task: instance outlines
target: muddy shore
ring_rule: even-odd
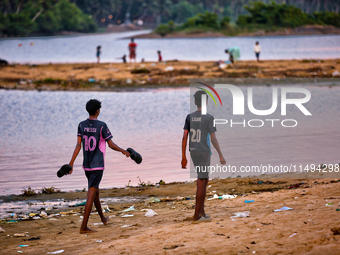
[[[340,59],[330,59],[320,60],[306,59],[304,60],[267,60],[259,62],[253,61],[239,61],[232,65],[214,62],[182,61],[174,60],[161,63],[150,62],[142,63],[103,63],[99,64],[91,63],[57,64],[31,65],[12,65],[0,67],[0,88],[7,89],[38,90],[105,90],[132,89],[150,87],[175,86],[189,86],[191,78],[229,78],[238,80],[241,85],[245,80],[239,80],[251,78],[258,80],[267,78],[277,80],[287,78],[296,79],[309,78],[311,81],[317,79],[333,79],[340,78]]]

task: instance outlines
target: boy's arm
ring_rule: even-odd
[[[107,143],[108,143],[109,147],[113,150],[121,152],[127,157],[131,156],[130,155],[129,152],[128,152],[124,150],[118,146],[110,139]]]
[[[184,130],[182,141],[182,159],[181,164],[183,169],[186,169],[187,165],[186,151],[187,141],[189,131],[188,130]]]
[[[216,137],[215,131],[214,133],[209,134],[211,135],[211,141],[214,147],[218,153],[219,154],[220,162],[220,163],[224,165],[225,163],[226,165],[226,162],[220,149],[218,141]]]
[[[80,150],[81,150],[81,145],[82,139],[79,135],[77,138],[77,143],[73,153],[73,155],[69,163],[69,165],[71,165],[72,166],[72,170],[68,173],[71,174],[72,174],[73,170],[73,167],[74,162],[78,155]]]

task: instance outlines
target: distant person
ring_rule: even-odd
[[[79,123],[78,127],[77,142],[76,146],[69,164],[72,168],[69,174],[72,174],[74,162],[82,147],[83,149],[83,168],[88,181],[88,188],[87,197],[83,219],[80,229],[80,234],[95,232],[97,232],[87,227],[88,220],[94,203],[97,211],[104,225],[108,224],[109,217],[104,217],[101,206],[99,196],[99,185],[103,176],[104,166],[104,161],[106,142],[112,150],[119,151],[127,157],[129,157],[129,153],[116,145],[112,140],[112,135],[109,129],[105,123],[97,119],[100,113],[101,102],[95,99],[91,99],[86,104],[86,109],[89,114],[89,118]]]
[[[137,45],[134,41],[134,38],[131,38],[131,41],[128,46],[129,52],[130,63],[131,62],[132,62],[133,59],[135,63],[136,61],[136,49]]]
[[[261,46],[260,46],[258,41],[256,41],[254,48],[255,55],[258,63],[259,61],[260,63],[260,58],[259,60],[261,50]]]
[[[122,59],[123,61],[123,63],[127,63],[126,58],[126,54],[125,54],[121,57],[115,58],[118,59]]]
[[[161,51],[158,50],[157,52],[158,56],[158,62],[162,62],[162,58]]]
[[[233,63],[238,60],[240,59],[240,51],[239,47],[235,46],[232,47],[225,50],[226,55],[227,54],[229,54],[229,60],[232,64]]]
[[[97,50],[96,54],[97,58],[97,62],[99,65],[100,61],[101,47],[102,46],[97,46]]]
[[[195,211],[193,219],[193,223],[210,222],[211,220],[210,216],[205,213],[204,206],[204,202],[206,195],[206,189],[209,178],[209,172],[205,171],[210,165],[211,152],[210,145],[210,138],[213,145],[219,155],[220,163],[224,165],[226,162],[220,149],[218,141],[215,134],[216,128],[214,125],[214,118],[211,114],[202,115],[202,94],[207,96],[206,92],[199,90],[194,95],[194,100],[198,111],[188,114],[185,121],[184,130],[182,141],[182,158],[181,165],[184,170],[187,166],[186,149],[189,132],[190,133],[189,146],[190,155],[197,173],[197,185]]]

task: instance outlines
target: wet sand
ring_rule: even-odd
[[[241,254],[340,254],[340,236],[333,234],[330,229],[340,226],[338,218],[340,211],[336,211],[340,204],[340,183],[334,179],[312,179],[305,175],[296,175],[294,179],[285,177],[275,178],[258,177],[210,180],[207,197],[211,198],[214,194],[236,194],[237,198],[226,200],[206,200],[206,212],[213,218],[211,223],[192,224],[196,183],[177,183],[162,185],[158,187],[141,187],[105,190],[101,191],[101,197],[138,196],[144,197],[141,201],[135,204],[136,211],[124,213],[119,212],[133,205],[130,203],[109,205],[111,212],[104,214],[111,217],[109,226],[93,225],[100,222],[99,216],[94,214],[90,217],[89,227],[98,231],[87,235],[79,235],[83,206],[64,209],[64,213],[72,211],[69,215],[10,223],[1,222],[0,227],[7,231],[0,234],[0,246],[3,254],[12,254],[22,251],[27,254],[43,254],[64,249],[64,254]],[[59,193],[37,197],[33,199],[54,199],[58,198],[73,199],[86,197],[86,192],[75,192],[73,193]],[[235,212],[250,211],[250,217],[230,219]],[[144,216],[142,209],[152,209],[159,215],[149,218]],[[151,197],[159,198],[162,202],[156,203],[145,202]],[[272,212],[286,205],[294,210]],[[14,237],[14,234],[28,232],[26,237]],[[190,200],[177,200],[178,196],[190,198]],[[133,217],[123,218],[124,214],[133,214]],[[254,203],[245,203],[244,200],[254,200]],[[26,240],[39,236],[38,240]],[[26,199],[17,195],[16,199]],[[27,247],[19,247],[19,245],[30,245]],[[329,202],[333,205],[326,206]]]
[[[271,60],[258,62],[254,61],[239,61],[232,65],[219,65],[213,62],[179,61],[175,60],[158,63],[151,62],[131,64],[133,63],[100,63],[102,64],[89,63],[30,65],[13,65],[0,67],[0,88],[10,89],[39,90],[104,90],[131,89],[149,87],[172,86],[178,86],[189,85],[192,78],[232,78],[236,79],[243,78],[269,78],[273,79],[292,78],[298,79],[305,78],[340,78],[340,75],[334,75],[335,70],[340,72],[340,59],[327,59],[323,60]]]

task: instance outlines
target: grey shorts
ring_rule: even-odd
[[[191,158],[193,162],[195,169],[196,174],[197,172],[197,178],[200,179],[208,179],[209,177],[208,166],[210,166],[210,159],[211,157],[210,152],[200,151],[190,151]]]
[[[99,185],[101,181],[103,174],[103,170],[95,170],[93,171],[85,171],[85,174],[88,180],[88,188],[93,187],[99,189]]]

